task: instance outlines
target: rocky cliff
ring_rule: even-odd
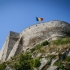
[[[11,57],[16,55],[21,52],[25,52],[25,51],[30,49],[34,47],[36,44],[40,43],[45,40],[52,41],[52,40],[56,40],[56,39],[70,36],[70,24],[66,22],[62,21],[54,20],[55,21],[51,21],[47,22],[34,25],[27,28],[20,33],[13,32],[11,31],[8,36],[4,44],[0,53],[0,59],[1,61],[5,61],[11,58]]]

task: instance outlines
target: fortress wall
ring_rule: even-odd
[[[30,48],[33,44],[30,45],[29,42],[31,39],[36,39],[35,42],[36,43],[46,39],[50,39],[50,37],[52,41],[53,39],[51,38],[57,37],[55,39],[60,37],[64,37],[67,36],[67,31],[69,34],[70,30],[70,24],[67,23],[62,21],[52,21],[44,23],[34,25],[28,28],[27,28],[20,33],[20,37],[24,36],[24,47],[22,48],[25,48],[29,46]]]
[[[20,39],[19,38],[13,47],[7,59],[7,60],[11,58],[13,56],[14,56],[18,48]]]
[[[19,33],[11,31],[10,32],[10,38],[17,39],[20,37],[19,34]]]
[[[24,37],[20,38],[17,50],[16,49],[15,55],[16,55],[23,51],[23,45],[24,41],[21,39]]]
[[[10,35],[9,41],[10,40],[8,45],[8,49],[6,59],[7,59],[10,53],[13,48],[14,44],[16,43],[20,36],[19,37],[19,33],[13,32],[11,30]]]
[[[14,45],[18,39],[19,38],[19,34],[11,31],[8,36],[5,42],[3,47],[2,52],[1,60],[4,61],[7,59]]]
[[[3,46],[0,54],[1,54],[0,57],[0,61],[4,61],[6,57],[7,53],[8,46],[9,40],[9,34],[8,37],[7,37],[5,42]]]
[[[11,57],[16,55],[22,51],[23,49],[22,45],[23,47],[23,42],[22,38],[19,38],[13,47],[13,48],[10,53],[7,59],[7,60],[11,58]]]
[[[8,41],[9,39],[8,43],[9,42],[8,46],[5,46],[4,45],[4,49],[6,47],[6,51],[5,49],[6,53],[6,56],[3,57],[6,57],[7,60],[11,58],[12,56],[16,55],[20,52],[22,51],[26,51],[26,50],[31,48],[35,46],[33,45],[35,45],[45,40],[54,40],[58,38],[67,37],[65,36],[70,36],[70,24],[66,23],[68,22],[60,21],[51,21],[49,22],[43,23],[34,25],[27,28],[20,33],[20,36],[19,33],[11,32],[10,33],[10,37],[7,38],[9,38]],[[4,53],[5,55],[5,51]]]

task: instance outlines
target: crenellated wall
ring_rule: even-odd
[[[20,33],[10,32],[10,33],[8,37],[7,38],[7,42],[5,43],[1,52],[2,53],[1,60],[7,60],[11,58],[11,57],[16,55],[20,52],[22,51],[26,51],[26,50],[31,48],[35,46],[33,45],[37,45],[36,44],[41,42],[45,40],[50,40],[48,41],[54,40],[58,38],[62,38],[68,36],[70,36],[70,24],[67,23],[67,22],[55,20],[53,21],[48,22],[37,24],[36,24],[27,28],[24,30],[19,34]],[[4,52],[5,47],[6,49]],[[5,45],[6,43],[7,45],[8,46]]]

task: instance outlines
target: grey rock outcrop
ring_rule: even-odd
[[[39,24],[37,24],[27,28],[20,33],[12,32],[11,31],[7,38],[4,44],[0,53],[0,60],[3,61],[10,59],[11,57],[17,55],[18,53],[23,51],[24,52],[28,49],[32,48],[32,47],[38,43],[39,43],[45,40],[50,40],[48,41],[54,40],[58,38],[61,38],[66,37],[70,35],[70,24],[66,23],[68,22],[54,20],[54,21],[47,22]]]
[[[56,66],[52,66],[47,69],[48,70],[58,70],[58,67]]]
[[[43,70],[41,69],[47,64],[48,60],[45,59],[47,58],[42,58],[41,60],[41,64],[39,68],[39,70]]]
[[[15,70],[15,69],[8,66],[6,66],[5,70]]]
[[[53,59],[50,66],[47,70],[58,70],[58,67],[53,65],[55,64],[54,63],[59,59]]]

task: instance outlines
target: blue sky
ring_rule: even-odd
[[[36,21],[36,17],[40,17],[44,18],[43,22],[45,22],[53,20],[60,20],[65,21],[69,23],[70,23],[70,0],[0,0],[0,49],[1,49],[4,43],[9,32],[12,31],[20,33],[20,32],[29,26],[34,25],[32,24],[37,24],[38,22]]]

